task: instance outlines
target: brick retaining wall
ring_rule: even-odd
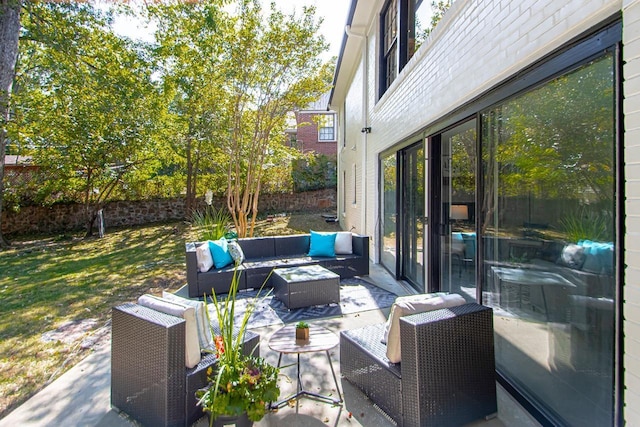
[[[76,204],[60,204],[47,207],[36,206],[24,207],[17,213],[3,211],[2,220],[2,231],[4,235],[39,233],[52,233],[84,230],[83,206]],[[107,204],[103,210],[106,228],[114,227],[140,225],[149,223],[180,220],[185,219],[185,201],[182,197],[174,199],[160,199],[137,201],[118,201]],[[259,199],[259,212],[264,213],[272,213],[310,211],[321,211],[335,212],[337,208],[335,188],[298,193],[274,194],[262,194]],[[226,198],[214,198],[213,205],[217,207],[226,206]]]

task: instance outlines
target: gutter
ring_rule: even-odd
[[[355,12],[358,0],[351,0],[351,4],[350,8],[345,25],[345,32],[343,35],[340,51],[336,65],[333,78],[332,85],[328,102],[328,106],[330,106],[332,102],[333,97],[338,75],[340,70],[349,35],[349,30],[348,30],[351,26]]]

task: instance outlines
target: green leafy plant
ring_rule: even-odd
[[[249,319],[260,299],[266,297],[269,293],[261,297],[262,287],[256,297],[249,303],[239,325],[235,321],[235,304],[238,288],[239,273],[236,267],[229,292],[225,300],[219,303],[215,295],[212,295],[219,327],[219,333],[212,328],[218,361],[216,370],[210,367],[207,372],[209,384],[207,388],[196,392],[198,403],[210,416],[210,427],[216,418],[222,415],[229,416],[239,416],[245,413],[251,421],[260,421],[266,413],[268,403],[276,400],[279,395],[277,380],[279,369],[268,363],[262,357],[248,356],[242,353],[244,337]],[[209,313],[205,297],[205,313]]]
[[[587,207],[583,207],[566,216],[559,221],[568,240],[573,242],[577,242],[581,240],[604,241],[608,241],[612,240],[612,233],[609,225],[613,223],[610,213],[600,213]]]
[[[303,321],[299,321],[296,325],[296,328],[299,329],[309,328],[309,324],[307,322]]]
[[[231,218],[227,210],[223,208],[216,209],[211,206],[207,206],[203,211],[199,210],[195,211],[192,215],[192,222],[200,230],[199,238],[202,240],[217,240],[229,233],[230,229]]]

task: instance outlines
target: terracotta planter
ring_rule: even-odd
[[[253,426],[253,422],[248,417],[246,413],[241,414],[243,415],[237,416],[229,416],[223,415],[219,416],[214,420],[213,425],[215,427],[249,427]]]
[[[309,339],[309,328],[296,328],[296,340],[299,341],[308,341]]]

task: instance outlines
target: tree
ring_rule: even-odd
[[[423,29],[423,23],[416,19],[416,27],[415,31],[416,35],[416,50],[427,40],[451,5],[451,0],[441,0],[435,1],[435,0],[431,2],[431,9],[432,13],[429,26]]]
[[[2,0],[0,5],[0,122],[0,247],[5,248],[9,245],[1,231],[3,205],[4,183],[4,173],[7,133],[7,125],[9,120],[10,106],[10,99],[15,71],[15,67],[17,59],[20,28],[20,15],[22,4],[21,0]]]
[[[223,109],[225,95],[222,82],[226,73],[221,68],[222,41],[228,26],[227,14],[222,7],[228,2],[224,0],[209,0],[200,2],[148,3],[145,11],[147,18],[155,21],[159,27],[155,35],[157,47],[153,50],[168,107],[168,125],[172,130],[171,135],[167,135],[168,146],[174,155],[182,159],[186,174],[186,211],[188,218],[193,213],[201,170],[215,169],[216,164],[225,164],[224,157],[220,151],[218,141],[224,138],[229,128]]]
[[[327,48],[324,39],[317,34],[321,21],[315,20],[315,7],[304,7],[300,17],[294,13],[286,16],[272,4],[269,15],[265,17],[257,0],[240,0],[236,17],[232,20],[233,28],[225,34],[224,59],[222,69],[226,73],[222,82],[227,94],[224,110],[229,116],[230,131],[225,149],[229,157],[227,181],[227,203],[239,237],[252,236],[258,211],[258,202],[266,160],[272,150],[272,144],[282,144],[287,113],[310,103],[329,89],[328,85],[330,65],[320,63],[319,54]]]
[[[36,163],[50,173],[50,186],[83,201],[86,215],[86,236],[91,235],[99,211],[126,175],[155,157],[152,135],[159,105],[151,79],[151,69],[131,43],[115,36],[108,27],[108,20],[88,3],[31,3],[23,23],[24,29],[21,48],[22,53],[16,80],[18,85],[14,135],[24,147],[31,147]]]
[[[159,24],[156,34],[157,48],[154,52],[158,62],[173,129],[170,144],[176,155],[183,158],[186,171],[186,206],[188,216],[195,208],[196,193],[210,187],[199,183],[208,171],[211,178],[223,171],[226,183],[227,205],[240,236],[252,235],[264,172],[270,165],[278,162],[276,155],[281,155],[287,113],[314,100],[329,88],[331,78],[330,67],[319,62],[318,55],[327,48],[323,38],[317,35],[320,22],[315,22],[315,8],[304,8],[301,16],[286,16],[272,7],[269,15],[265,16],[258,1],[238,0],[233,14],[226,0],[211,0],[199,2],[148,3],[146,7],[147,16]]]

